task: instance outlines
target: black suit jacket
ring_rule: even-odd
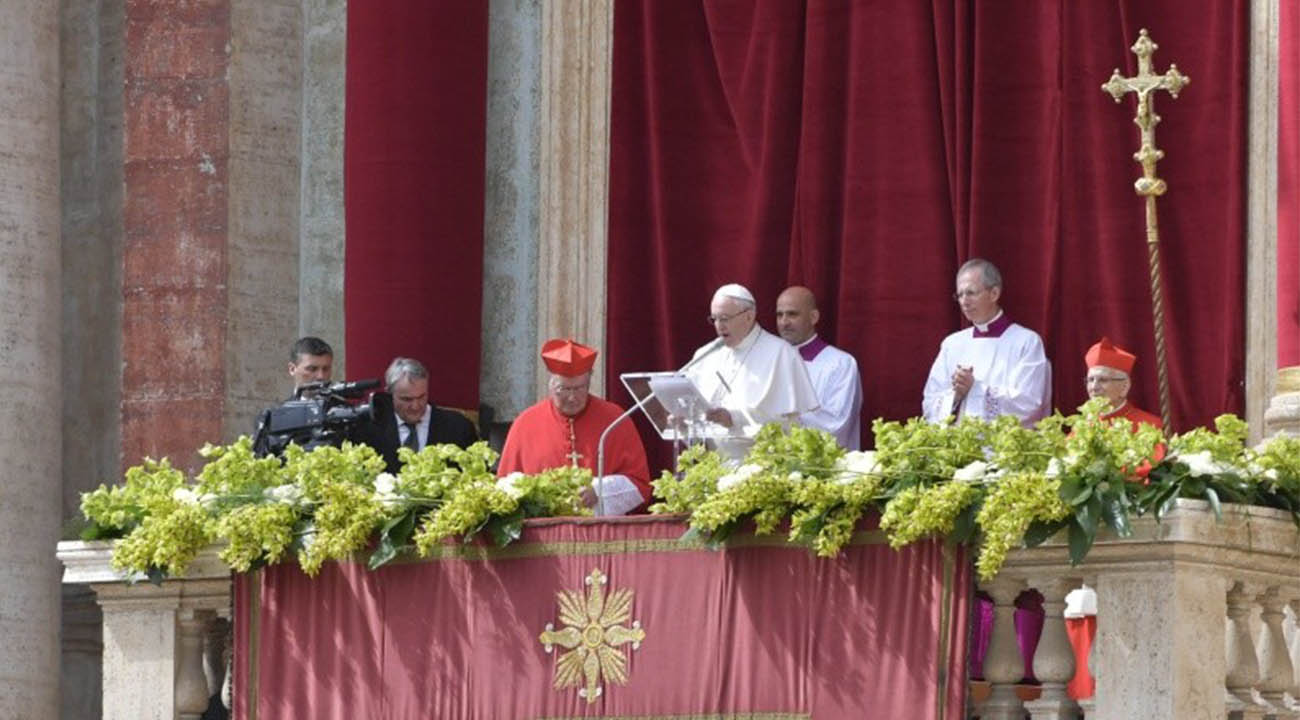
[[[396,474],[401,468],[397,453],[400,443],[400,436],[391,393],[377,391],[372,398],[374,413],[371,425],[371,437],[364,441],[379,452],[386,462],[388,472]],[[451,443],[463,448],[479,440],[476,430],[468,418],[456,411],[443,409],[430,404],[431,415],[427,444]]]

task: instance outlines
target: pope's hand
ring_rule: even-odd
[[[730,412],[723,408],[715,408],[708,411],[706,418],[710,421],[725,427],[729,428],[733,426],[733,420]]]
[[[581,492],[581,498],[585,507],[593,507],[596,505],[597,497],[594,489],[590,486],[585,486]]]

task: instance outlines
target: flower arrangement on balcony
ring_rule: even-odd
[[[881,528],[895,548],[935,535],[978,547],[977,569],[983,579],[996,575],[1011,548],[1036,545],[1064,530],[1073,563],[1084,559],[1102,526],[1127,537],[1131,517],[1160,516],[1179,498],[1205,499],[1217,515],[1223,501],[1285,509],[1300,523],[1300,438],[1281,436],[1247,448],[1245,423],[1231,414],[1218,417],[1215,429],[1198,428],[1166,439],[1157,428],[1104,421],[1105,400],[1095,398],[1069,417],[1056,414],[1027,429],[1012,418],[943,424],[875,420],[875,451],[846,452],[824,431],[767,425],[740,466],[728,466],[718,454],[697,446],[680,455],[677,473],[664,472],[655,483],[654,513],[686,514],[691,536],[719,544],[738,528],[752,526],[757,534],[787,533],[788,540],[829,558],[846,546],[863,515],[879,512]],[[293,558],[311,575],[325,562],[369,552],[369,566],[378,568],[404,550],[426,557],[447,538],[470,540],[482,534],[501,546],[518,537],[525,518],[590,514],[580,500],[591,473],[573,467],[497,479],[491,471],[497,455],[482,442],[464,450],[450,445],[400,451],[404,466],[397,476],[382,472],[384,462],[368,447],[348,444],[306,451],[292,445],[283,459],[254,457],[247,439],[201,450],[208,461],[192,482],[166,461],[149,461],[128,471],[124,484],[83,495],[87,539],[119,538],[112,561],[119,569],[156,578],[182,572],[205,545],[222,543],[221,559],[239,572]]]

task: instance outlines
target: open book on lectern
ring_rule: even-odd
[[[620,379],[662,439],[670,441],[719,437],[729,434],[727,428],[707,420],[705,416],[714,406],[706,400],[692,380],[685,375],[674,372],[621,373]]]

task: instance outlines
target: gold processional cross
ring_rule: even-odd
[[[1135,181],[1136,194],[1145,197],[1146,219],[1146,238],[1148,250],[1158,380],[1162,419],[1166,432],[1172,431],[1164,334],[1163,299],[1159,263],[1159,243],[1156,204],[1156,198],[1166,192],[1166,183],[1156,176],[1156,164],[1165,154],[1155,146],[1155,126],[1162,120],[1154,111],[1154,91],[1163,89],[1176,99],[1179,92],[1191,79],[1180,73],[1173,63],[1164,75],[1152,74],[1152,55],[1159,46],[1150,39],[1147,29],[1141,29],[1139,38],[1130,50],[1138,56],[1138,74],[1133,77],[1123,77],[1117,67],[1102,89],[1111,94],[1118,104],[1127,92],[1135,92],[1138,98],[1137,113],[1134,120],[1140,129],[1141,146],[1133,158],[1143,166],[1143,176]]]

